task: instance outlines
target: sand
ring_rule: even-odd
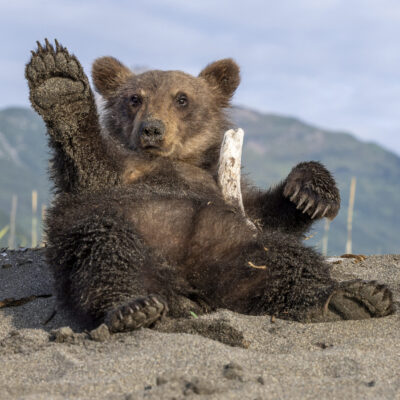
[[[394,315],[379,319],[312,324],[304,324],[265,317],[246,316],[223,310],[205,316],[178,321],[166,321],[155,329],[142,329],[134,332],[109,336],[102,328],[91,333],[85,333],[69,315],[60,311],[48,322],[55,308],[55,300],[52,278],[43,259],[43,250],[26,249],[17,251],[0,250],[0,399],[242,399],[400,399],[400,318],[399,305]],[[400,299],[400,255],[371,256],[360,262],[353,259],[337,259],[333,267],[337,279],[376,279],[389,285],[394,292],[397,303]]]

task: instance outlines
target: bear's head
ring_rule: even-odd
[[[239,67],[232,59],[224,59],[210,64],[196,77],[180,71],[166,71],[152,70],[139,74],[135,74],[113,57],[102,57],[94,61],[92,72],[94,86],[105,100],[105,111],[103,122],[108,132],[129,150],[154,157],[167,157],[207,168],[216,164],[224,131],[230,128],[225,110],[230,104],[230,100],[240,82]]]

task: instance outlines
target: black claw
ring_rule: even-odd
[[[303,194],[300,199],[297,205],[296,209],[300,209],[304,203],[307,199],[307,195]]]
[[[308,203],[302,212],[302,213],[306,213],[314,204],[314,202],[311,198]]]
[[[386,289],[384,285],[379,284],[378,286],[377,284],[372,294],[372,296],[374,296],[385,289]],[[375,284],[376,284],[376,281],[371,281]]]
[[[49,51],[54,52],[54,49],[52,45],[47,38],[45,38],[46,50]]]
[[[330,205],[326,206],[325,210],[323,212],[321,217],[325,217],[325,216],[329,210],[330,209]]]
[[[287,185],[284,189],[284,192],[283,193],[285,197],[288,197],[289,193],[289,190]]]
[[[43,48],[40,42],[38,41],[36,41],[38,49],[39,54],[40,53],[43,52]]]
[[[389,300],[390,302],[392,299],[392,295],[391,291],[387,288],[385,288],[385,289],[382,300],[385,301]]]
[[[295,191],[290,198],[290,201],[292,201],[292,203],[300,191],[300,187],[297,187]]]
[[[159,307],[161,305],[162,307],[162,303],[157,300],[156,298],[152,297],[151,299],[153,303],[156,307]]]
[[[57,52],[63,51],[61,50],[63,49],[62,44],[61,46],[57,39],[55,39],[56,51]]]
[[[311,217],[311,219],[314,219],[319,213],[322,209],[323,207],[322,205],[318,205]]]

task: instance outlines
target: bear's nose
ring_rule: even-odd
[[[149,120],[143,121],[140,125],[139,130],[140,140],[144,148],[145,147],[150,147],[159,145],[162,140],[164,136],[165,131],[165,127],[164,123],[160,120]]]

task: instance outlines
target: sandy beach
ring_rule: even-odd
[[[400,299],[400,255],[371,256],[362,261],[338,258],[333,265],[334,277],[341,280],[357,278],[374,279],[387,284],[394,292],[397,308],[395,315],[379,319],[312,324],[305,324],[262,317],[241,315],[225,310],[196,318],[163,322],[154,329],[143,329],[130,333],[110,335],[103,327],[91,332],[84,332],[70,316],[59,310],[54,316],[55,300],[52,278],[43,257],[43,250],[26,249],[14,251],[2,249],[0,253],[0,399],[191,399],[395,399],[400,397],[400,317],[398,303]]]

